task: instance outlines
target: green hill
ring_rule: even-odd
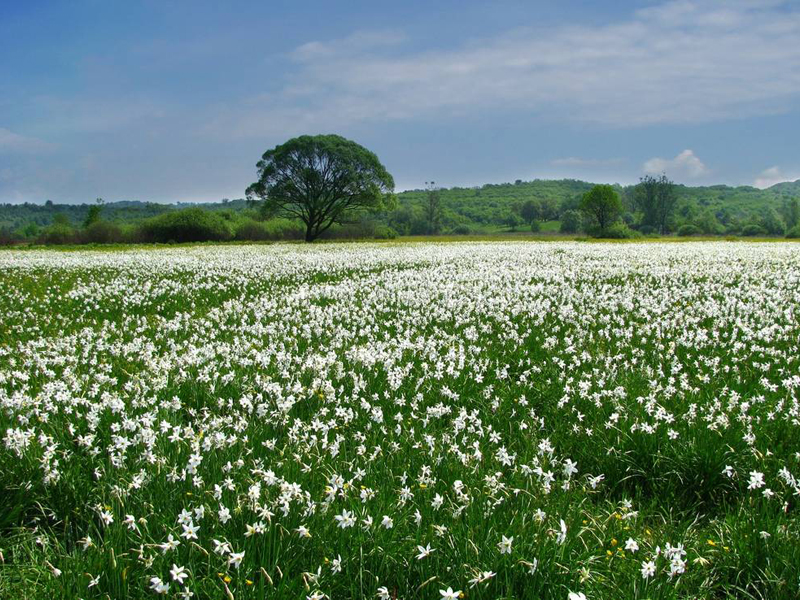
[[[439,190],[443,212],[441,232],[492,232],[508,228],[520,206],[531,199],[542,207],[545,230],[557,230],[559,221],[565,212],[577,208],[581,196],[592,187],[593,183],[573,179],[553,180],[538,180],[468,187],[446,188]],[[723,185],[694,187],[678,185],[676,189],[679,200],[672,230],[685,225],[711,222],[716,232],[736,233],[749,224],[760,226],[765,215],[782,219],[789,201],[800,196],[800,180],[777,184],[765,190],[747,186],[734,187]],[[21,232],[33,225],[33,229],[47,227],[57,218],[77,226],[84,221],[92,204],[47,204],[0,204],[0,231]],[[108,202],[103,205],[102,219],[121,225],[131,225],[163,213],[196,205],[207,210],[240,213],[248,209],[247,202],[241,199],[212,203],[185,203],[167,204],[133,201]],[[410,235],[426,233],[427,227],[423,211],[427,196],[427,190],[418,189],[399,192],[397,209],[378,218],[378,222],[388,225],[401,234]],[[637,217],[633,199],[634,186],[616,186],[626,208],[625,220],[635,226]]]

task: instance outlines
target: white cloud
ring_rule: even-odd
[[[697,157],[691,149],[686,149],[672,159],[668,159],[657,157],[652,158],[645,162],[643,166],[644,172],[650,174],[658,174],[665,172],[672,177],[681,179],[685,178],[694,179],[707,175],[709,171],[705,164]]]
[[[778,166],[773,166],[763,171],[754,181],[753,186],[761,189],[765,189],[782,182],[800,180],[800,172],[786,173]]]
[[[628,18],[602,25],[519,29],[447,49],[418,52],[396,32],[357,34],[341,40],[306,43],[289,56],[296,66],[291,77],[266,105],[246,103],[221,116],[213,129],[235,136],[258,136],[275,132],[320,131],[390,119],[467,117],[496,109],[541,115],[563,121],[588,122],[613,127],[706,122],[782,113],[796,108],[800,93],[800,11],[795,4],[773,1],[673,0],[632,13]]]
[[[0,152],[19,153],[37,153],[47,151],[53,149],[54,145],[37,138],[25,136],[15,133],[7,129],[0,127]]]

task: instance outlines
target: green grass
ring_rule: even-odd
[[[0,538],[0,598],[152,598],[151,577],[170,582],[169,598],[188,587],[198,598],[289,598],[377,598],[382,586],[392,598],[441,598],[440,590],[462,590],[466,598],[566,598],[571,591],[593,598],[795,598],[800,592],[800,546],[796,486],[780,474],[800,475],[797,417],[800,319],[796,310],[800,255],[794,244],[688,243],[647,239],[645,243],[534,243],[533,236],[443,237],[374,243],[244,244],[114,247],[81,251],[24,250],[0,253]],[[670,577],[666,546],[683,545],[683,572]],[[196,540],[182,538],[178,517],[185,509],[199,528]],[[245,555],[237,569],[229,552],[215,553],[218,541]],[[334,516],[354,512],[357,525],[340,529]],[[173,564],[187,569],[185,585],[171,580]],[[643,579],[642,563],[655,560],[656,576]],[[747,489],[753,472],[764,474],[764,486]],[[161,552],[169,534],[181,542],[176,550]],[[475,586],[469,582],[487,570],[495,575]],[[504,536],[514,538],[508,554],[498,548]],[[418,561],[418,545],[435,549]],[[246,535],[259,522],[263,532]]]

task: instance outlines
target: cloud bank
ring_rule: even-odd
[[[466,117],[489,110],[515,111],[604,127],[635,127],[663,124],[700,123],[782,113],[791,110],[800,96],[800,15],[796,5],[783,2],[676,0],[637,11],[626,19],[597,26],[569,25],[547,29],[522,28],[453,48],[424,52],[408,50],[399,32],[362,32],[340,40],[307,42],[289,55],[296,68],[283,87],[239,108],[217,125],[234,135],[258,135],[318,130],[380,120],[440,117]]]

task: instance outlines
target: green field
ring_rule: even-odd
[[[786,242],[586,243],[563,240],[546,242],[366,243],[125,247],[107,251],[4,250],[0,262],[0,598],[382,598],[648,598],[798,598],[800,582],[800,246]]]

